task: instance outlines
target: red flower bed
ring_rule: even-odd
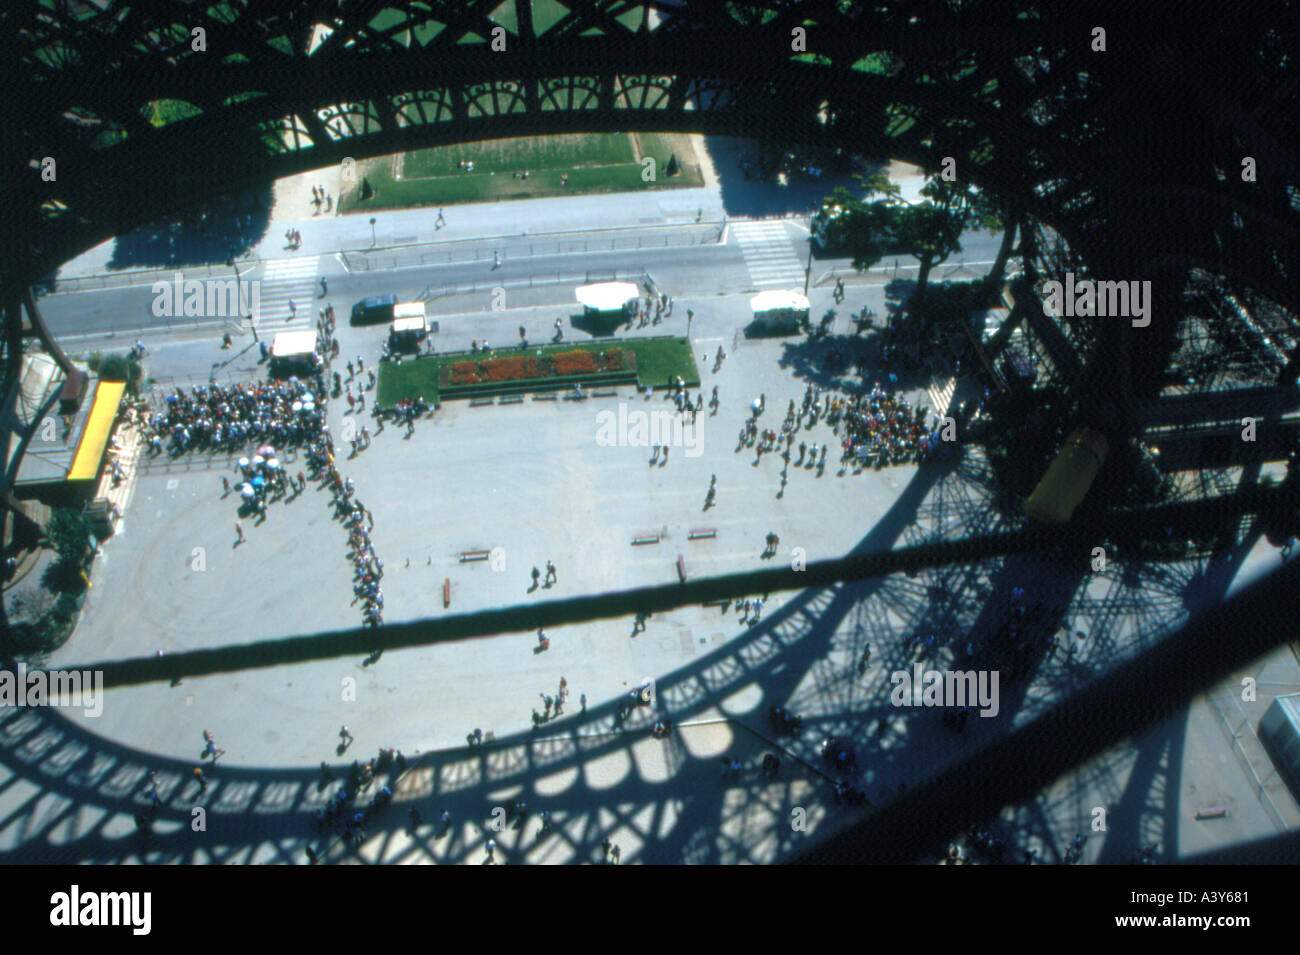
[[[534,356],[512,355],[480,361],[463,361],[450,366],[450,384],[455,385],[470,385],[484,383],[494,383],[619,371],[625,366],[623,353],[616,348],[602,353],[578,350],[560,353],[540,359]]]
[[[587,351],[571,351],[550,355],[553,367],[557,375],[569,375],[593,373],[597,370],[596,356],[592,353]]]
[[[480,363],[471,361],[454,363],[451,368],[451,382],[455,385],[462,385],[475,384],[486,380],[481,370]]]
[[[485,375],[484,380],[491,382],[503,382],[548,376],[548,371],[536,357],[522,356],[509,356],[481,362]]]
[[[557,375],[563,376],[618,371],[623,367],[622,353],[616,348],[604,352],[580,351],[561,352],[551,356],[551,361]]]

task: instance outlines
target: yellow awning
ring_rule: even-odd
[[[93,406],[67,478],[70,481],[96,479],[125,387],[125,383],[100,381],[95,394]]]

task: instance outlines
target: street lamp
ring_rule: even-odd
[[[376,217],[370,217],[369,222],[371,226],[372,230],[372,244],[371,248],[374,248],[377,243],[375,231]]]
[[[232,260],[231,264],[236,278],[236,300],[242,313],[244,306],[244,299],[241,281],[241,275],[238,268],[238,264]],[[250,309],[246,317],[249,323],[249,327],[255,342],[260,342],[256,326],[256,321]]]

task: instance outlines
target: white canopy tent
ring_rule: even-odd
[[[422,333],[428,330],[428,325],[425,306],[424,302],[398,303],[394,308],[394,319],[392,325],[392,333],[398,333],[407,332]]]
[[[809,299],[799,292],[792,290],[768,290],[751,297],[751,307],[755,322],[770,327],[780,326],[797,327],[800,322],[808,318],[810,307]]]
[[[271,351],[272,358],[292,358],[316,353],[317,332],[312,330],[281,332],[277,333],[274,339]]]
[[[586,308],[593,311],[608,312],[623,310],[630,301],[640,298],[637,284],[626,282],[604,282],[577,287],[575,294],[578,302]]]

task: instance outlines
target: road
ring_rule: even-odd
[[[730,223],[720,243],[718,226],[685,225],[499,238],[488,242],[477,239],[391,249],[279,259],[239,268],[240,280],[259,283],[259,327],[266,333],[282,328],[305,327],[323,277],[332,301],[350,303],[370,295],[392,292],[403,298],[426,297],[431,316],[491,310],[493,289],[505,288],[510,308],[572,305],[574,285],[649,272],[661,288],[678,297],[741,294],[766,287],[801,287],[808,260],[808,235],[800,219],[765,222],[766,234],[748,241],[743,234],[752,223]],[[138,284],[55,293],[41,299],[41,310],[53,334],[71,350],[123,337],[140,337],[152,348],[173,341],[216,336],[235,327],[235,316],[216,314],[171,317],[154,315],[156,273],[140,273]],[[964,250],[934,273],[938,280],[966,265],[954,278],[973,278],[985,272],[995,256],[1001,236],[972,232],[963,239]],[[882,284],[894,275],[892,260],[865,276],[855,276],[848,259],[813,258],[812,281],[833,272],[852,283]],[[915,275],[916,260],[899,259],[898,275]],[[214,277],[221,282],[236,276],[217,268]],[[207,268],[187,276],[206,279]],[[772,255],[780,268],[766,265]]]

